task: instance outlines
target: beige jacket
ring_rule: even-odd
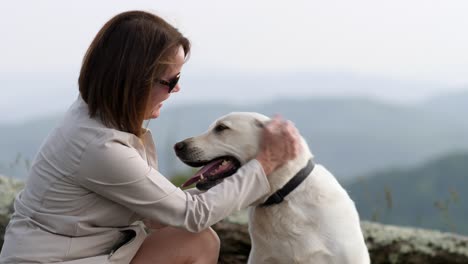
[[[15,212],[5,232],[5,241],[0,257],[0,263],[61,263],[74,264],[97,263],[129,263],[146,236],[143,226],[138,220],[145,218],[157,221],[163,224],[182,228],[195,233],[203,230],[226,217],[234,211],[244,208],[264,197],[269,192],[270,187],[261,165],[255,160],[248,162],[234,175],[205,193],[180,190],[157,171],[157,162],[155,147],[149,129],[144,135],[142,140],[132,134],[123,132],[106,127],[96,119],[89,119],[87,105],[79,96],[67,112],[63,120],[49,135],[42,145],[33,162],[25,189],[18,194],[14,203]],[[122,247],[118,244],[123,235],[123,230],[130,230],[131,237]]]

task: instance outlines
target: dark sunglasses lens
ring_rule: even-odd
[[[169,87],[169,93],[174,89],[178,82],[180,78],[180,75],[177,76],[170,81],[168,85]]]

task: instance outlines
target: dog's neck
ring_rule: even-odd
[[[282,188],[278,190],[269,197],[264,203],[259,206],[266,207],[274,205],[283,202],[285,197],[289,195],[293,191],[310,175],[315,165],[311,158],[309,159],[306,165],[289,180]]]
[[[267,177],[269,181],[271,189],[270,195],[271,195],[281,188],[291,180],[300,170],[304,168],[309,160],[313,158],[313,156],[309,149],[308,150],[307,144],[303,144],[303,150],[301,154],[295,159],[287,162],[287,163],[276,170]]]

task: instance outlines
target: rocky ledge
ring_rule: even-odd
[[[16,194],[19,190],[23,188],[24,184],[21,182],[5,176],[0,175],[0,249],[3,244],[3,240],[4,232],[9,220],[11,214],[13,210],[12,203]]]
[[[436,231],[404,227],[392,226],[363,221],[361,224],[373,264],[464,264],[468,263],[468,237],[458,235],[449,233],[443,233]],[[247,225],[226,221],[215,224],[214,228],[222,241],[220,259],[219,263],[226,264],[237,264],[246,263],[250,248],[250,240],[247,229]]]
[[[468,263],[468,237],[453,234],[421,229],[385,225],[363,221],[361,224],[370,253],[373,264],[464,264]],[[251,244],[247,228],[245,214],[240,213],[229,218],[215,225],[214,228],[217,232],[221,240],[221,251],[219,263],[226,264],[246,263]],[[0,175],[0,248],[2,247],[4,230],[7,224],[12,211],[12,202],[18,190],[24,187],[22,183]]]

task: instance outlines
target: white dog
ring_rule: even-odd
[[[249,257],[249,263],[287,264],[292,263],[362,264],[371,263],[360,226],[359,217],[353,202],[331,173],[322,166],[312,162],[313,156],[303,138],[303,152],[299,157],[274,171],[268,178],[272,191],[266,204],[252,206],[249,211],[249,231],[252,242],[252,248]],[[205,166],[184,185],[189,185],[197,181],[197,188],[207,190],[232,174],[243,164],[255,157],[259,149],[261,129],[270,118],[257,113],[231,113],[216,120],[205,134],[185,140],[177,144],[184,144],[184,148],[176,148],[177,157],[190,166]],[[274,193],[283,188],[279,196],[284,196],[284,200]]]

